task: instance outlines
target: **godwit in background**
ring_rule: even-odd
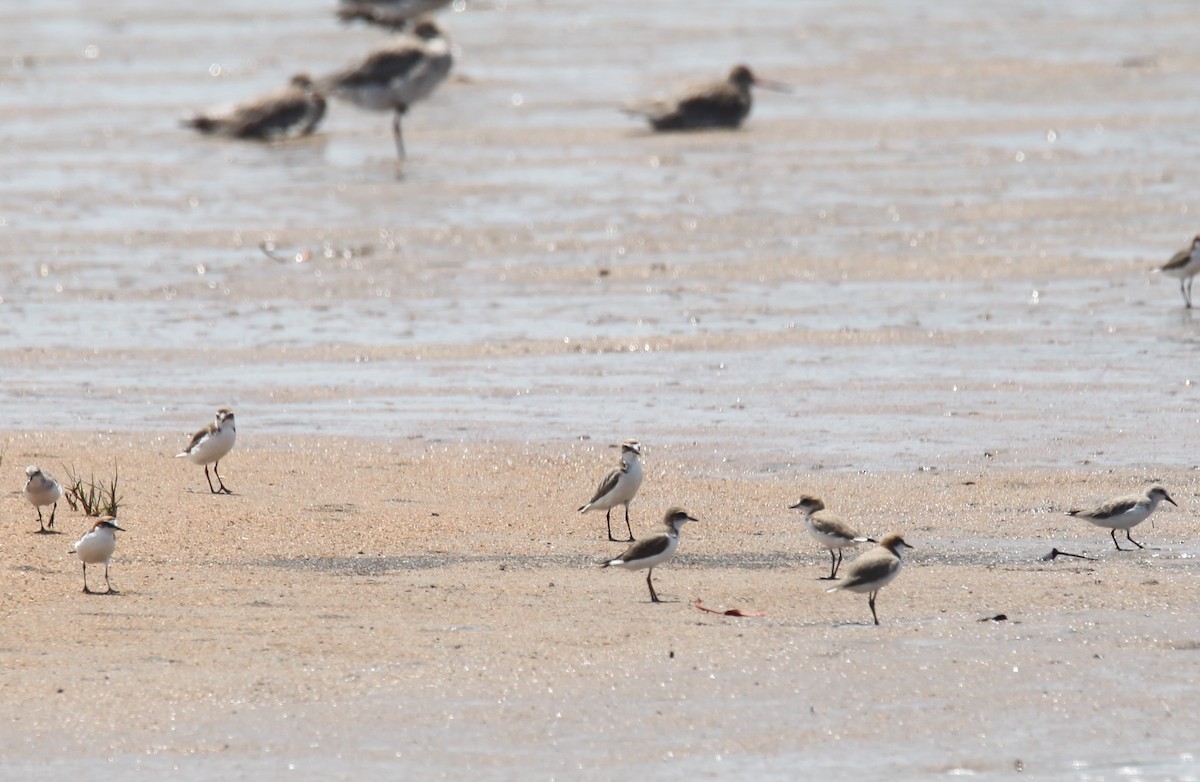
[[[1166,264],[1156,271],[1179,279],[1181,293],[1184,299],[1186,308],[1192,308],[1191,290],[1194,278],[1200,271],[1200,234],[1193,239],[1190,246],[1177,252]]]
[[[362,60],[324,78],[318,83],[329,93],[367,110],[393,112],[393,132],[398,158],[403,161],[405,154],[401,125],[402,119],[412,104],[426,97],[446,78],[453,64],[449,43],[435,23],[426,20],[418,23],[411,34],[401,34],[389,43],[371,52]]]
[[[267,141],[309,135],[317,128],[325,113],[327,101],[307,74],[294,75],[288,87],[255,100],[210,113],[193,115],[183,119],[182,124],[206,134],[219,135],[232,138]]]
[[[685,89],[672,98],[632,105],[624,109],[628,113],[646,118],[655,131],[690,130],[712,128],[738,128],[748,115],[752,106],[751,86],[783,92],[791,91],[789,87],[781,83],[757,78],[747,65],[736,65],[725,79],[696,85]]]
[[[422,16],[436,12],[449,5],[452,0],[342,0],[336,12],[339,19],[346,22],[360,21],[398,31]]]

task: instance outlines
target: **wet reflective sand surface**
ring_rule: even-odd
[[[1200,315],[1184,310],[1176,281],[1150,274],[1196,234],[1197,10],[1187,3],[1012,3],[990,9],[910,3],[472,3],[442,16],[458,56],[453,76],[405,119],[408,162],[398,170],[387,117],[335,102],[316,136],[286,145],[241,144],[196,136],[177,126],[183,113],[266,93],[300,70],[320,75],[359,57],[384,34],[337,24],[332,1],[169,8],[146,2],[102,7],[59,1],[0,11],[0,411],[8,568],[23,584],[6,608],[32,634],[66,616],[87,645],[103,623],[118,637],[160,608],[165,622],[183,621],[231,563],[247,570],[198,635],[221,639],[262,601],[331,627],[328,643],[373,644],[372,627],[390,626],[383,680],[296,639],[301,669],[284,682],[288,653],[208,691],[193,679],[163,703],[193,703],[190,744],[161,743],[170,757],[208,751],[210,736],[246,732],[299,748],[281,715],[330,726],[302,756],[312,779],[379,770],[455,778],[460,767],[491,777],[637,773],[795,778],[795,767],[917,778],[966,770],[1011,773],[1010,744],[1054,696],[1066,698],[1030,752],[1043,775],[1091,779],[1195,777],[1173,684],[1195,678],[1195,628],[1158,633],[1193,616],[1195,461]],[[26,463],[120,465],[130,490],[121,568],[138,586],[116,603],[79,604],[66,541],[29,538],[19,485]],[[632,435],[659,452],[639,517],[645,530],[670,502],[691,505],[705,518],[662,574],[676,613],[640,604],[639,578],[582,567],[605,552],[571,513],[614,457],[604,445]],[[866,598],[823,594],[807,572],[827,563],[782,509],[813,483],[871,530],[904,525],[916,546],[913,569],[879,598],[897,623],[846,647],[838,621],[862,619]],[[975,625],[990,600],[954,602],[955,589],[1009,595],[1027,560],[1072,535],[1102,553],[1108,532],[1059,518],[1065,507],[1137,488],[1150,478],[1165,481],[1182,506],[1145,533],[1164,549],[1118,563],[1038,570],[1025,625]],[[761,93],[739,132],[656,136],[617,109],[691,79],[719,77],[738,61],[794,87],[792,95]],[[235,512],[198,493],[195,471],[165,460],[221,404],[237,409],[240,442],[227,467],[243,480]],[[716,625],[722,651],[690,662],[667,701],[640,700],[676,634],[709,655]],[[413,642],[402,603],[445,576],[466,586],[422,626],[439,641]],[[708,571],[732,601],[770,608],[769,620],[741,627],[691,610],[686,585],[716,603]],[[364,574],[320,570],[315,594],[280,558],[355,557],[360,548],[388,565]],[[448,483],[416,507],[380,500],[413,460]],[[351,502],[347,530],[305,546],[280,545],[318,509]],[[53,722],[26,645],[13,641],[4,654],[22,670],[15,699]],[[191,527],[222,538],[232,524],[254,542],[180,557],[165,553]],[[499,713],[489,674],[458,687],[460,668],[488,649],[513,688]],[[246,746],[211,753],[234,778],[285,773]],[[110,668],[124,689],[182,673],[113,655]],[[897,724],[873,706],[867,685],[888,665],[889,706],[921,697]],[[542,453],[526,495],[514,495],[490,460],[519,463]],[[547,682],[587,707],[547,734]],[[127,765],[166,717],[151,708],[114,754]],[[32,779],[46,744],[8,742],[4,758]],[[634,628],[601,652],[579,634],[610,617]],[[503,566],[520,586],[496,606],[471,600]],[[985,749],[978,767],[929,738],[940,727]],[[297,695],[299,682],[326,665],[336,705]],[[330,448],[371,477],[346,500]],[[969,731],[962,720],[1008,694],[1003,721]],[[93,747],[72,746],[54,775],[89,772]],[[1008,680],[1008,654],[1032,647],[1034,679]],[[449,551],[428,574],[386,563]],[[356,611],[363,578],[380,591],[368,623]],[[432,504],[446,517],[437,526],[454,544],[422,538]],[[669,755],[688,730],[719,746]],[[1072,638],[1112,644],[1110,668]],[[1096,686],[1109,700],[1095,706],[1061,694]],[[319,485],[294,497],[295,469],[311,470]],[[1013,572],[978,555],[1012,547]],[[413,675],[407,643],[436,661]],[[392,745],[398,703],[412,733]],[[78,649],[57,647],[55,663],[79,666]],[[530,649],[520,633],[542,620],[548,625]],[[487,532],[498,509],[519,526]],[[440,755],[412,757],[451,734]],[[194,576],[164,593],[179,566]],[[229,652],[257,654],[251,638]]]

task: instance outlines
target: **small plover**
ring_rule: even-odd
[[[1130,532],[1133,527],[1139,524],[1151,515],[1164,500],[1178,507],[1176,503],[1162,486],[1155,485],[1148,488],[1143,495],[1132,495],[1116,498],[1090,509],[1076,509],[1069,511],[1068,515],[1085,520],[1097,526],[1110,529],[1110,535],[1118,551],[1131,551],[1121,547],[1116,537],[1117,529],[1124,530],[1129,541],[1139,548],[1145,547],[1131,538]]]
[[[646,582],[649,588],[651,602],[660,602],[652,583],[652,572],[654,567],[672,557],[678,548],[680,529],[685,522],[698,520],[690,515],[688,511],[678,507],[674,507],[666,512],[664,519],[665,529],[659,533],[636,542],[618,557],[601,563],[602,567],[620,567],[630,570],[648,569]]]
[[[757,78],[747,65],[737,65],[729,73],[726,79],[699,84],[685,89],[673,98],[632,105],[624,109],[626,113],[646,118],[655,131],[669,131],[739,127],[748,115],[752,106],[751,86],[786,92],[791,89],[784,84]]]
[[[96,522],[92,528],[77,541],[71,553],[75,553],[82,562],[84,583],[83,593],[93,594],[87,583],[86,571],[88,564],[98,564],[102,562],[105,566],[106,594],[113,592],[109,579],[109,564],[116,547],[115,531],[125,531],[117,525],[115,517],[106,517]]]
[[[869,594],[868,601],[875,625],[879,625],[875,605],[877,593],[898,575],[902,567],[901,549],[913,547],[905,542],[900,534],[889,534],[882,538],[876,547],[865,553],[849,565],[842,583],[826,590],[828,592],[843,590]]]
[[[835,580],[843,557],[842,548],[876,540],[860,534],[840,517],[825,510],[825,506],[822,500],[812,495],[803,495],[797,504],[790,506],[791,509],[802,509],[805,513],[805,525],[811,536],[819,543],[829,549],[831,556],[831,573],[820,580]]]
[[[618,541],[613,536],[611,528],[611,508],[624,504],[627,529],[629,536],[625,543],[634,541],[629,518],[629,504],[634,498],[642,483],[643,477],[643,469],[640,460],[641,447],[637,440],[630,439],[621,444],[621,465],[607,474],[601,482],[592,499],[576,510],[581,513],[596,510],[606,510],[606,521],[608,528],[608,537],[610,541]]]
[[[29,465],[25,472],[27,479],[23,492],[25,497],[37,510],[40,528],[39,532],[44,533],[53,532],[57,503],[63,497],[63,490],[58,481],[35,465]],[[44,525],[41,506],[53,505],[49,521]]]
[[[308,74],[294,75],[288,87],[253,101],[207,114],[196,114],[183,119],[181,124],[205,134],[225,136],[229,138],[266,141],[305,136],[313,133],[325,114],[326,101]]]
[[[219,463],[233,448],[236,440],[235,418],[233,411],[227,408],[221,408],[216,411],[215,422],[196,432],[187,448],[175,456],[178,458],[185,457],[195,464],[204,466],[211,493],[231,493],[223,483],[218,471]],[[209,474],[208,465],[213,463],[213,472],[218,479],[219,489],[214,489]]]
[[[1164,265],[1155,271],[1180,279],[1180,292],[1184,299],[1186,308],[1192,308],[1191,290],[1194,278],[1200,271],[1200,234],[1192,240],[1190,246],[1179,251]]]
[[[436,23],[426,20],[417,24],[411,34],[401,34],[390,43],[371,52],[360,61],[326,77],[318,82],[323,90],[367,110],[394,112],[392,129],[399,161],[406,157],[401,128],[402,119],[412,104],[428,96],[449,74],[453,60],[449,43]]]

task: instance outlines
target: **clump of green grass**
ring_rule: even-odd
[[[119,472],[115,466],[111,480],[106,482],[103,478],[98,482],[92,473],[88,479],[84,480],[71,469],[63,467],[68,480],[64,483],[64,496],[73,511],[81,510],[88,516],[96,517],[105,516],[116,516],[123,499],[118,493]]]

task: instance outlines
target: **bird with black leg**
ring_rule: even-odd
[[[637,541],[618,557],[601,562],[601,567],[619,567],[630,570],[648,569],[646,581],[649,590],[651,602],[661,602],[653,586],[652,575],[654,567],[672,558],[678,549],[681,529],[686,522],[698,520],[685,509],[678,507],[673,507],[665,514],[663,531]]]
[[[109,580],[109,566],[116,547],[116,531],[125,531],[118,525],[115,517],[107,517],[96,522],[90,530],[77,542],[72,550],[81,560],[83,569],[83,592],[89,594],[98,594],[89,588],[87,580],[87,565],[104,563],[105,572],[106,590],[103,594],[115,593]]]
[[[629,514],[629,506],[637,493],[643,481],[643,469],[640,461],[641,446],[637,440],[627,439],[621,446],[621,461],[619,467],[607,473],[600,483],[591,500],[578,508],[577,512],[583,513],[599,510],[605,510],[609,541],[618,541],[613,536],[611,525],[611,509],[622,504],[625,510],[625,519],[629,537],[625,542],[632,542],[634,538],[631,528]]]
[[[224,485],[218,470],[220,461],[232,450],[236,441],[235,417],[233,411],[227,408],[221,408],[216,411],[215,421],[195,433],[187,447],[181,452],[176,454],[176,458],[188,458],[192,463],[204,466],[206,477],[211,493],[231,494],[230,490]],[[208,464],[213,464],[213,473],[217,478],[220,489],[214,489],[208,468]]]
[[[904,548],[914,548],[906,542],[900,534],[890,534],[883,537],[876,547],[865,553],[848,566],[846,573],[841,583],[826,590],[828,592],[843,590],[868,594],[868,602],[875,625],[880,625],[876,611],[876,599],[879,591],[894,580],[901,570],[903,563],[901,552]]]
[[[54,532],[55,515],[58,501],[63,497],[63,490],[61,485],[54,477],[40,469],[37,465],[29,465],[25,472],[27,478],[23,493],[26,499],[34,506],[37,511],[41,533],[49,533]],[[52,506],[48,524],[43,522],[42,507],[48,505]]]
[[[835,580],[842,561],[844,548],[867,542],[876,542],[872,538],[862,535],[840,517],[828,511],[824,503],[820,498],[810,495],[802,495],[801,500],[790,508],[804,510],[806,529],[817,542],[829,549],[831,557],[831,573],[821,580]]]
[[[1090,509],[1076,509],[1068,511],[1068,515],[1085,520],[1097,526],[1110,529],[1110,536],[1117,550],[1128,551],[1120,546],[1116,534],[1117,530],[1123,530],[1128,541],[1140,549],[1145,547],[1131,537],[1131,529],[1145,520],[1157,509],[1161,502],[1165,501],[1178,507],[1175,501],[1162,486],[1153,485],[1140,495],[1132,495],[1115,498]]]

